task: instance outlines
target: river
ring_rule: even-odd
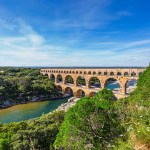
[[[16,122],[33,118],[35,118],[52,111],[62,104],[62,103],[66,103],[68,99],[69,98],[66,98],[64,99],[50,100],[38,102],[33,102],[25,104],[22,104],[10,107],[6,109],[0,109],[0,122],[3,123]]]

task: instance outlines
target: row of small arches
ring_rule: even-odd
[[[42,72],[58,73],[75,74],[83,74],[96,75],[107,75],[114,76],[112,75],[123,76],[121,75],[127,76],[131,75],[132,76],[137,76],[143,73],[141,72],[137,74],[135,72],[127,73],[129,72],[120,73],[122,72],[117,72],[117,74],[116,74],[113,72],[107,73],[109,72],[105,72],[102,74],[102,72],[95,73],[97,72],[93,71],[95,72],[88,71],[90,72],[83,71],[85,72],[79,71],[62,71],[48,70],[43,70]]]

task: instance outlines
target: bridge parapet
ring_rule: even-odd
[[[56,69],[54,68],[50,69],[52,68],[41,69],[41,73],[52,73],[66,75],[66,74],[69,75],[93,75],[98,76],[96,75],[103,76],[139,76],[139,74],[143,72],[145,69],[146,68],[138,67],[136,68],[87,68],[89,69],[85,68],[71,68],[73,69],[69,68],[70,69],[62,68],[56,68]]]

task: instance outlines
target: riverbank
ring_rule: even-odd
[[[68,109],[76,104],[77,101],[81,99],[80,98],[72,97],[71,98],[67,100],[69,101],[65,103],[60,105],[56,110],[53,111],[60,111],[61,110],[67,112]],[[130,95],[125,95],[114,93],[115,97],[118,99],[127,97]]]
[[[72,97],[71,98],[67,100],[69,101],[65,103],[60,105],[56,110],[53,111],[59,111],[63,110],[63,111],[67,112],[69,108],[75,105],[76,103],[80,98]]]
[[[36,118],[40,117],[45,114],[47,114],[54,111],[56,109],[62,104],[67,102],[68,100],[68,98],[62,98],[64,99],[51,100],[43,101],[33,102],[25,104],[20,104],[10,107],[6,109],[1,109],[0,112],[0,123],[4,123],[17,122],[28,120],[34,120]]]

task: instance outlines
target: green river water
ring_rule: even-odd
[[[45,114],[52,111],[62,104],[63,103],[67,102],[68,100],[68,98],[66,98],[64,99],[50,100],[38,102],[33,102],[26,104],[22,104],[18,105],[5,109],[0,109],[0,122],[3,123],[16,122],[29,119],[38,117],[42,115],[43,113]]]

